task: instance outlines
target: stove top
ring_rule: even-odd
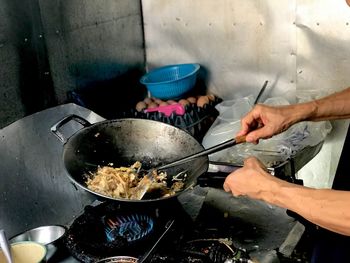
[[[150,248],[169,227],[170,222],[174,222],[177,234],[180,238],[180,231],[184,231],[181,226],[187,226],[190,219],[186,215],[177,201],[167,201],[165,205],[161,203],[156,205],[153,204],[145,205],[115,202],[106,201],[95,206],[86,206],[83,213],[73,222],[68,231],[65,241],[67,248],[74,257],[83,262],[94,262],[100,259],[115,256],[133,256],[139,258],[145,254]],[[172,237],[174,240],[179,238]]]
[[[147,206],[119,204],[115,202],[107,202],[94,206],[85,207],[84,213],[75,220],[69,229],[65,241],[66,247],[75,258],[83,262],[94,262],[100,259],[115,256],[131,256],[139,258],[143,262],[226,262],[249,262],[249,256],[245,249],[236,247],[233,243],[232,236],[239,235],[241,230],[236,229],[228,217],[218,218],[206,214],[210,211],[203,211],[197,220],[192,220],[177,199],[165,201],[159,204]]]
[[[280,245],[284,242],[296,222],[294,218],[289,217],[285,210],[270,206],[264,203],[244,198],[236,198],[219,189],[211,188],[202,188],[198,186],[192,191],[180,195],[178,199],[170,199],[159,202],[146,204],[135,204],[115,202],[98,202],[94,205],[86,206],[83,213],[75,219],[69,228],[64,242],[69,255],[82,262],[94,262],[100,259],[115,256],[130,256],[139,258],[141,262],[196,262],[200,263],[223,262],[253,262],[257,261],[272,262],[278,258],[277,252]],[[71,261],[49,261],[53,262],[73,262]]]

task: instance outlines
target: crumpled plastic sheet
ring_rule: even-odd
[[[332,126],[329,121],[323,121],[319,122],[301,122],[291,126],[288,130],[269,139],[261,139],[258,145],[250,144],[240,144],[209,156],[210,161],[217,161],[228,162],[241,165],[246,158],[250,156],[254,156],[260,159],[267,167],[271,167],[287,160],[292,157],[307,146],[314,146],[324,140],[328,133],[332,130]],[[230,139],[239,131],[241,126],[240,122],[241,118],[253,108],[254,104],[254,99],[252,95],[244,98],[236,100],[224,101],[215,107],[219,111],[219,115],[210,128],[204,137],[202,143],[205,149],[215,145]],[[285,99],[280,97],[268,98],[262,103],[277,106],[291,104]]]

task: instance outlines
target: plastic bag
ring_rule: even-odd
[[[269,139],[262,140],[256,145],[248,143],[237,145],[209,156],[210,161],[219,161],[232,163],[238,165],[242,165],[244,160],[250,156],[254,156],[261,160],[267,167],[272,167],[277,165],[292,157],[307,146],[314,146],[323,141],[332,128],[330,122],[326,121],[320,122],[301,122],[291,126],[288,130]],[[202,143],[205,149],[215,145],[230,139],[234,137],[241,127],[240,120],[245,115],[253,108],[254,99],[251,95],[242,99],[225,101],[217,105],[216,108],[220,113],[204,137]],[[290,104],[286,99],[279,97],[270,98],[262,103],[272,105],[286,105]]]

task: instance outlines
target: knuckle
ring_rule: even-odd
[[[249,157],[245,160],[245,164],[249,164],[248,165],[253,163],[255,158],[252,156],[250,157]]]

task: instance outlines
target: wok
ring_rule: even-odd
[[[95,124],[91,124],[86,120],[79,116],[75,115],[69,115],[53,126],[51,130],[59,139],[63,144],[63,163],[70,179],[73,183],[85,190],[95,195],[103,198],[125,202],[146,202],[157,201],[165,199],[173,198],[196,185],[198,177],[207,171],[209,163],[208,156],[199,157],[192,161],[178,166],[172,167],[166,170],[169,175],[175,175],[185,170],[187,173],[183,189],[170,197],[161,197],[149,199],[136,200],[132,200],[121,198],[115,198],[95,192],[87,188],[86,183],[86,175],[97,170],[98,166],[103,166],[113,164],[113,167],[128,166],[132,165],[135,161],[140,161],[144,169],[160,166],[167,163],[198,152],[204,150],[203,146],[191,135],[185,131],[171,125],[161,122],[145,119],[137,119],[129,118],[103,121]],[[62,131],[65,125],[70,121],[79,122],[83,127],[68,138],[63,135]]]

